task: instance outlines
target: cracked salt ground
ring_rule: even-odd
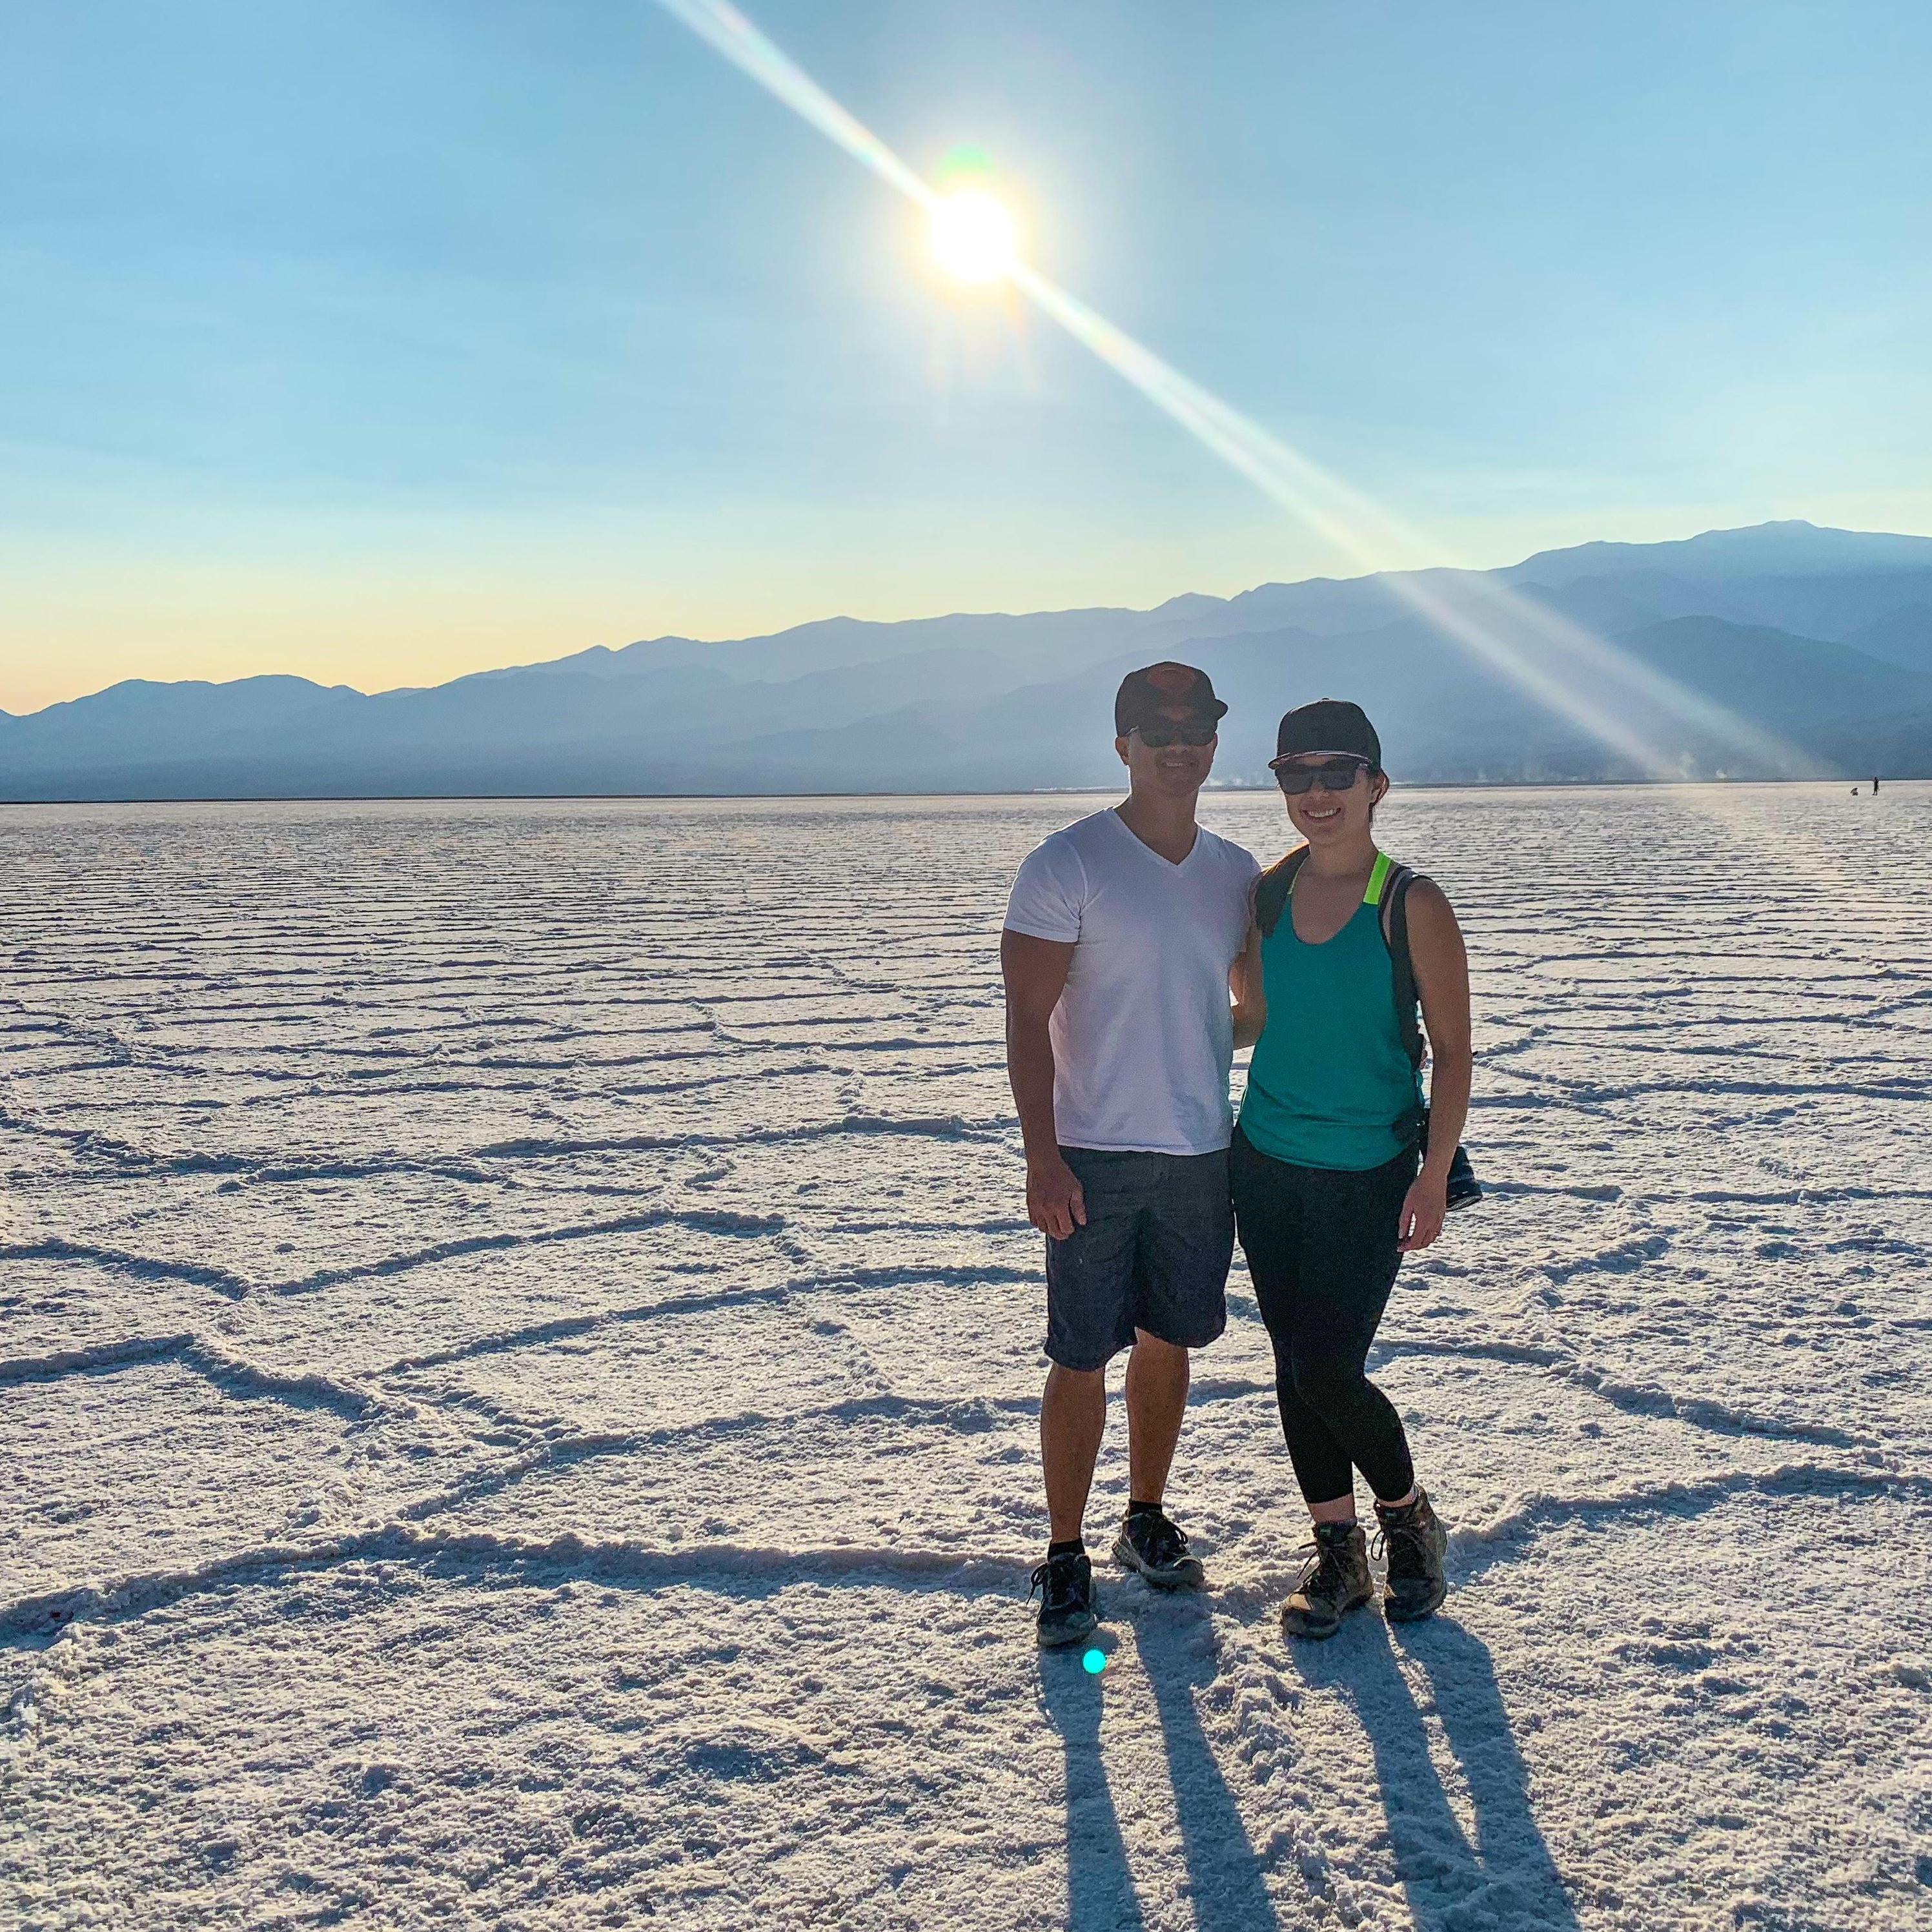
[[[1082,802],[1053,800],[55,808],[0,822],[0,1920],[32,1927],[306,1924],[1418,1928],[1917,1927],[1932,1905],[1932,1642],[1925,1623],[1932,1440],[1920,1394],[1932,1348],[1931,935],[1911,898],[1932,792],[1904,785],[1858,807],[1825,790],[1398,795],[1388,844],[1444,879],[1472,934],[1481,1064],[1472,1137],[1492,1198],[1404,1276],[1376,1358],[1454,1524],[1449,1612],[1398,1634],[1365,1617],[1324,1649],[1290,1649],[1273,1621],[1300,1537],[1258,1322],[1238,1271],[1228,1336],[1202,1358],[1175,1492],[1215,1587],[1179,1604],[1112,1579],[1105,1676],[1034,1654],[1022,1598],[1037,1547],[1038,1253],[1020,1216],[992,944],[1012,864]],[[1260,849],[1278,843],[1276,802],[1213,797],[1208,822]],[[1101,1466],[1109,1504],[1125,1481],[1118,1432]]]
[[[271,1536],[361,1520],[410,1486],[389,1474],[392,1460],[433,1453],[408,1418],[325,1389],[278,1386],[242,1374],[204,1348],[181,1348],[151,1360],[134,1360],[10,1387],[0,1418],[0,1457],[18,1483],[0,1537],[0,1569],[15,1594],[196,1562],[233,1548],[238,1508],[236,1469],[248,1469],[250,1526]]]

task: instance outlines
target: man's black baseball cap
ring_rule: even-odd
[[[1378,736],[1363,710],[1352,702],[1324,698],[1306,704],[1286,712],[1278,727],[1276,757],[1270,763],[1271,770],[1289,758],[1312,754],[1346,754],[1360,758],[1378,770],[1382,764]]]
[[[1229,708],[1216,697],[1208,675],[1196,668],[1170,660],[1129,673],[1119,687],[1114,707],[1117,736],[1124,737],[1138,727],[1163,720],[1166,713],[1176,706],[1185,706],[1204,723],[1216,724]]]

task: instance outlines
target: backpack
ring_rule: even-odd
[[[1426,1049],[1420,1023],[1420,1000],[1408,940],[1406,899],[1418,874],[1378,851],[1363,902],[1378,907],[1380,928],[1390,958],[1396,1020],[1400,1038],[1419,1077]],[[1255,920],[1264,939],[1272,936],[1288,904],[1294,880],[1307,856],[1308,847],[1297,848],[1262,873],[1257,883],[1254,910]],[[1464,1148],[1459,1144],[1452,1159],[1448,1177],[1448,1204],[1453,1210],[1480,1198],[1482,1191]],[[1415,1129],[1418,1148],[1426,1153],[1429,1110],[1418,1099]]]

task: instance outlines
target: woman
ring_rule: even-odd
[[[1396,1000],[1384,902],[1390,867],[1374,842],[1372,814],[1388,788],[1377,734],[1356,705],[1325,699],[1292,710],[1281,719],[1274,769],[1292,826],[1305,841],[1257,886],[1257,922],[1237,973],[1236,1039],[1256,1046],[1230,1160],[1238,1233],[1274,1350],[1280,1418],[1298,1480],[1314,1522],[1314,1552],[1282,1615],[1288,1635],[1324,1638],[1372,1595],[1367,1544],[1357,1520],[1354,1471],[1369,1481],[1388,1562],[1384,1613],[1397,1622],[1429,1616],[1444,1597],[1445,1534],[1416,1477],[1400,1415],[1365,1374],[1366,1358],[1404,1253],[1429,1246],[1442,1228],[1450,1167],[1466,1114],[1472,1069],[1467,959],[1452,908],[1432,882],[1414,878],[1406,897],[1409,953],[1433,1064],[1427,1115]]]

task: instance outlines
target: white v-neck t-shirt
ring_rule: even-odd
[[[1228,1088],[1233,1047],[1228,974],[1246,940],[1250,884],[1261,868],[1247,850],[1202,828],[1187,857],[1177,866],[1144,844],[1112,808],[1085,818],[1047,838],[1022,864],[1012,890],[1005,926],[1016,933],[1076,945],[1064,991],[1049,1022],[1055,1063],[1054,1116],[1060,1144],[1088,1149],[1194,1155],[1226,1150],[1233,1128]]]

